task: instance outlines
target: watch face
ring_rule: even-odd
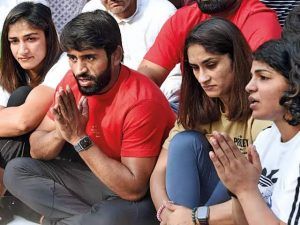
[[[90,145],[91,147],[92,142],[89,137],[86,137],[81,140],[80,141],[80,145],[81,145],[83,149],[88,148]]]
[[[196,216],[201,225],[204,224],[204,225],[208,224],[209,208],[207,206],[204,206],[200,207],[197,209]]]

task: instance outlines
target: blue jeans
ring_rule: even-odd
[[[207,205],[209,206],[224,202],[230,199],[230,198],[225,187],[219,179],[214,167],[209,157],[209,153],[211,147],[205,136],[196,131],[184,131],[175,135],[171,141],[168,152],[168,159],[166,173],[166,187],[168,196],[174,203],[191,208],[199,206]]]

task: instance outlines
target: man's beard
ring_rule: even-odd
[[[75,76],[75,78],[77,82],[79,90],[83,95],[88,96],[99,94],[108,85],[111,79],[111,74],[110,63],[108,63],[108,65],[105,71],[100,75],[91,75],[87,73],[83,73]],[[94,82],[94,84],[90,86],[81,86],[79,82],[79,79],[86,79]]]
[[[221,13],[228,10],[233,7],[237,0],[203,0],[197,0],[198,7],[200,8],[202,12],[208,14],[212,14]]]

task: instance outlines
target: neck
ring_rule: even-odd
[[[220,98],[221,104],[222,102],[221,107],[222,113],[225,113],[227,116],[228,112],[228,98]]]
[[[137,1],[133,1],[131,6],[128,7],[128,9],[121,13],[115,14],[115,16],[119,19],[126,19],[130,17],[136,12],[137,6]]]
[[[282,142],[286,142],[292,139],[300,130],[300,125],[294,126],[289,125],[285,120],[281,120],[281,121],[274,122],[276,125],[281,135],[281,140]]]
[[[106,88],[105,88],[100,92],[102,93],[100,94],[105,93],[111,89],[117,81],[119,77],[121,68],[121,64],[117,66],[112,70],[111,79],[109,83]]]
[[[28,77],[29,75],[30,81],[34,80],[37,76],[39,76],[37,72],[38,71],[32,70],[28,70],[27,72],[26,70]]]

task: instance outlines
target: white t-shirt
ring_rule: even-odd
[[[0,86],[0,106],[6,107],[7,105],[7,103],[11,94],[9,93]]]
[[[124,65],[136,70],[144,56],[148,50],[153,44],[158,33],[165,22],[169,17],[173,15],[176,10],[173,4],[166,0],[137,0],[137,10],[131,17],[121,20],[111,14],[117,21],[119,25],[122,37],[122,42],[124,53]],[[100,0],[91,0],[83,7],[83,12],[92,11],[99,9],[106,10],[106,9]]]
[[[66,53],[63,53],[60,57],[57,63],[53,65],[46,75],[44,80],[41,84],[52,88],[55,89],[56,87],[70,68],[67,55]]]
[[[299,206],[300,200],[299,192],[300,184],[300,132],[287,142],[281,142],[281,134],[274,123],[271,128],[266,129],[260,133],[254,143],[260,156],[263,169],[258,186],[267,204],[278,218],[282,221],[290,225],[299,223],[295,219],[300,216],[300,210]]]

